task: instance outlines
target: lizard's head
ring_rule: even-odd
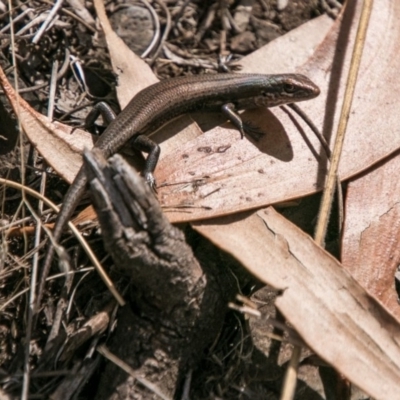
[[[307,77],[299,74],[281,74],[270,76],[264,88],[262,89],[261,94],[255,100],[257,106],[263,106],[270,107],[307,100],[317,97],[320,93],[320,89]]]

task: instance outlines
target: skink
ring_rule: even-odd
[[[236,110],[249,109],[259,107],[271,107],[311,99],[319,95],[319,88],[305,76],[298,74],[282,74],[272,75],[250,74],[228,74],[207,75],[180,77],[162,81],[147,88],[138,93],[118,116],[107,128],[93,147],[100,149],[107,158],[120,150],[126,142],[131,141],[133,146],[140,150],[148,153],[145,168],[143,174],[148,183],[154,186],[153,172],[156,166],[160,151],[158,146],[148,138],[149,134],[154,132],[166,123],[183,114],[198,111],[223,111],[244,136],[245,128]],[[65,226],[71,217],[85,190],[87,179],[82,166],[74,181],[65,195],[64,201],[53,230],[54,241],[58,242]],[[37,300],[37,306],[39,306],[45,283],[50,267],[54,252],[54,247],[50,244],[44,263]]]

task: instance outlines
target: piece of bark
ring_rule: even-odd
[[[131,366],[135,372],[157,386],[162,393],[171,397],[177,392],[183,375],[192,367],[203,353],[204,349],[215,337],[221,328],[225,309],[227,290],[221,290],[219,279],[211,279],[203,270],[186,243],[182,232],[171,225],[161,211],[159,204],[151,189],[137,173],[118,155],[111,158],[108,165],[98,150],[85,155],[89,181],[89,186],[102,229],[105,246],[113,258],[118,269],[131,278],[131,285],[126,296],[128,304],[120,310],[117,327],[108,345],[112,353]],[[101,379],[96,399],[119,399],[140,395],[150,399],[148,390],[137,384],[134,378],[109,362]]]

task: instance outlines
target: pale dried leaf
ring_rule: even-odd
[[[7,79],[2,69],[0,67],[0,83],[18,118],[24,131],[31,142],[40,153],[45,156],[47,163],[51,166],[68,182],[72,181],[82,163],[81,153],[85,147],[91,148],[93,144],[92,136],[88,133],[79,129],[75,129],[57,122],[52,122],[46,117],[35,111],[30,105],[17,95]]]
[[[400,156],[396,154],[381,165],[349,183],[346,199],[345,221],[342,244],[342,261],[344,266],[365,289],[380,301],[400,320],[400,309],[397,293],[395,289],[395,280],[394,275],[400,263],[400,207],[399,203],[400,193],[400,184],[397,173],[400,169]]]
[[[118,81],[117,92],[119,101],[121,108],[124,108],[128,103],[139,91],[148,86],[159,81],[153,73],[150,68],[142,59],[129,49],[129,48],[124,42],[112,29],[104,8],[104,4],[103,0],[94,0],[94,6],[104,32],[114,72],[118,77]]]
[[[322,188],[326,172],[326,160],[318,142],[299,118],[273,108],[272,112],[256,112],[264,122],[256,121],[267,135],[259,146],[244,139],[240,145],[244,154],[238,154],[238,135],[236,131],[219,128],[181,146],[172,155],[164,155],[156,172],[158,183],[166,185],[159,190],[159,196],[169,218],[173,221],[202,219],[279,202],[312,193]],[[389,1],[384,3],[374,2],[373,9],[356,90],[339,172],[341,180],[350,177],[390,154],[400,147],[397,116],[398,100],[400,91],[398,45],[400,41],[400,25],[396,23],[400,15],[400,2]],[[349,2],[343,24],[337,22],[325,40],[317,49],[310,61],[297,70],[312,78],[320,87],[322,92],[319,98],[300,104],[303,109],[329,140],[336,130],[356,26],[353,22],[359,15],[360,2],[357,2],[354,17],[351,9],[355,2]],[[253,58],[252,64],[259,67],[256,72],[264,72],[265,60],[260,50],[258,62]],[[277,131],[269,125],[275,119],[283,128]],[[231,145],[222,156],[217,151]],[[266,150],[267,143],[274,143],[274,149]],[[206,155],[202,150],[207,144],[210,150]]]
[[[363,390],[375,398],[384,400],[399,398],[398,385],[400,374],[400,326],[396,319],[362,288],[341,266],[339,262],[321,248],[316,245],[312,239],[277,213],[271,207],[253,214],[244,214],[219,218],[212,221],[194,224],[194,228],[239,261],[260,280],[282,291],[282,295],[277,298],[276,305],[302,338],[317,354]]]

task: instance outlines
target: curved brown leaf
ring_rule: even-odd
[[[345,268],[349,270],[354,277],[367,291],[373,295],[400,320],[400,309],[397,293],[395,289],[395,273],[400,263],[400,206],[399,202],[400,194],[400,186],[398,175],[400,168],[400,157],[398,152],[388,160],[349,183],[346,199],[345,220],[342,243],[342,261]]]
[[[339,262],[317,245],[310,237],[277,213],[271,207],[256,213],[229,216],[194,224],[194,228],[217,245],[232,255],[262,281],[283,292],[276,301],[276,305],[310,348],[363,390],[376,399],[399,399],[400,359],[400,324],[343,269]]]
[[[326,170],[326,160],[318,142],[301,120],[290,112],[273,109],[271,113],[259,111],[258,123],[266,136],[260,147],[248,141],[238,142],[237,131],[218,128],[176,149],[175,154],[164,154],[156,173],[158,182],[166,185],[158,191],[161,201],[170,219],[174,221],[203,219],[279,202],[306,195],[322,188]],[[400,147],[400,136],[398,132],[397,110],[400,91],[398,45],[400,41],[400,26],[397,22],[400,17],[400,3],[393,0],[385,2],[374,2],[369,28],[353,102],[353,110],[350,118],[339,171],[340,179],[347,179],[382,159]],[[300,104],[303,109],[329,140],[336,128],[357,24],[352,23],[359,17],[360,2],[348,2],[343,23],[338,21],[323,43],[319,46],[310,60],[297,70],[312,78],[320,87],[322,92],[319,98]],[[273,56],[264,57],[261,50],[258,58],[252,55],[253,72],[264,72],[264,67]],[[285,132],[275,130],[270,123],[277,119]],[[265,149],[266,140],[276,146],[269,152]],[[211,148],[207,155],[200,150],[207,144]],[[231,145],[222,156],[218,152],[218,148],[225,148]],[[292,157],[286,157],[289,145]]]
[[[93,140],[91,134],[79,129],[74,129],[66,125],[56,122],[51,122],[48,118],[37,112],[25,101],[18,95],[10,84],[2,69],[0,67],[0,83],[15,112],[18,117],[24,131],[31,142],[35,147],[45,158],[49,165],[53,167],[63,178],[69,182],[73,180],[82,163],[81,153],[85,147],[91,148],[93,145]]]

